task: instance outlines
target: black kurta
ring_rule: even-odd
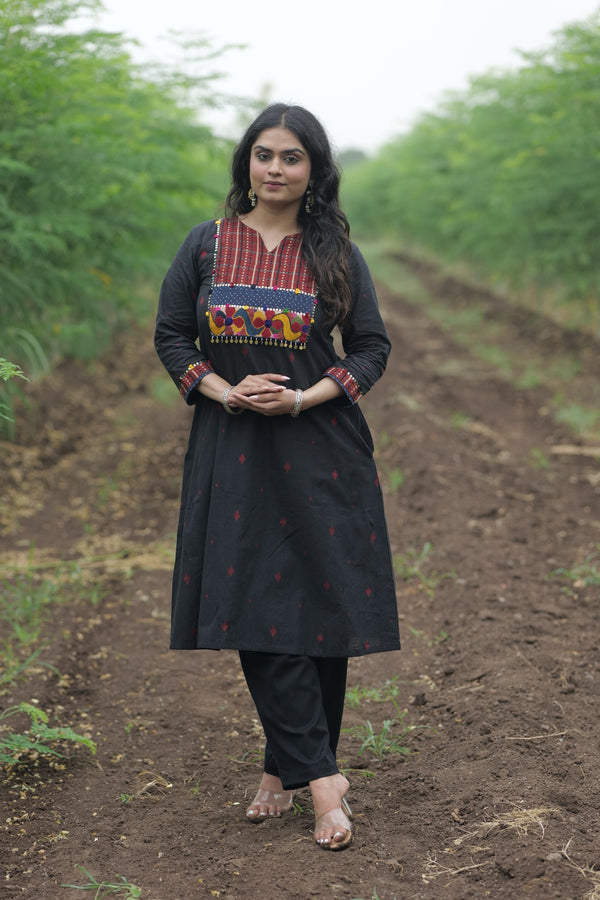
[[[189,233],[162,285],[156,329],[156,347],[160,358],[188,403],[196,405],[184,467],[181,509],[173,583],[171,647],[175,649],[226,648],[326,656],[352,656],[400,648],[394,579],[380,486],[373,459],[371,434],[356,402],[384,372],[390,348],[367,266],[354,244],[350,268],[354,298],[349,323],[342,336],[345,358],[339,359],[317,298],[314,281],[301,256],[301,235],[289,235],[269,254],[257,232],[235,219],[199,224]],[[212,370],[234,385],[250,374],[273,372],[291,377],[286,386],[306,389],[325,376],[334,378],[344,389],[345,395],[302,412],[296,420],[287,415],[268,417],[247,410],[235,417],[194,388]]]

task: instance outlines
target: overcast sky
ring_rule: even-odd
[[[553,31],[572,21],[586,19],[598,9],[600,0],[360,0],[278,0],[150,0],[103,0],[106,11],[96,21],[102,29],[122,32],[143,45],[132,53],[137,60],[170,61],[174,49],[162,39],[170,30],[202,32],[217,47],[232,43],[248,45],[245,50],[230,50],[212,65],[227,76],[219,81],[219,88],[238,95],[258,96],[266,84],[271,85],[270,99],[302,104],[319,116],[339,150],[352,146],[371,151],[410,126],[419,112],[434,108],[444,91],[465,88],[469,76],[497,67],[518,67],[519,58],[515,50],[538,50],[551,44]],[[233,113],[204,118],[219,131],[231,130]]]

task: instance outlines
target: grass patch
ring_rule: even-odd
[[[0,619],[3,635],[0,641],[0,661],[2,668],[0,675],[0,686],[8,684],[24,674],[33,664],[53,666],[39,662],[38,656],[43,647],[35,647],[43,638],[44,626],[57,606],[73,601],[85,600],[94,606],[98,604],[102,591],[99,583],[85,583],[80,569],[75,565],[63,565],[56,567],[51,576],[42,576],[33,565],[31,557],[26,571],[0,579]]]
[[[346,701],[351,708],[359,708],[363,700],[369,702],[371,701],[379,703],[394,700],[399,693],[398,676],[392,679],[388,679],[379,687],[368,688],[362,687],[358,684],[346,691]]]
[[[590,595],[593,600],[600,601],[600,544],[597,544],[595,550],[588,554],[581,563],[577,563],[571,568],[561,567],[552,571],[548,577],[557,578],[568,582],[572,587],[565,587],[564,590],[572,596],[579,596],[575,591],[580,591]]]
[[[572,402],[564,402],[561,398],[557,398],[553,403],[555,410],[554,415],[554,419],[561,424],[564,424],[577,434],[587,435],[591,437],[597,437],[600,433],[600,411],[596,408]]]
[[[427,633],[409,626],[408,629],[412,635],[424,641],[429,648],[445,642],[449,641],[449,636],[447,632],[443,630],[440,630],[437,635],[430,635]]]
[[[381,764],[386,756],[395,754],[408,755],[410,750],[406,743],[407,738],[413,731],[426,727],[422,725],[408,724],[404,721],[407,711],[402,711],[396,718],[384,720],[380,731],[376,730],[371,721],[367,721],[343,730],[362,742],[357,754],[361,755],[368,750]],[[398,708],[394,700],[394,705]]]
[[[426,542],[420,552],[411,547],[405,554],[394,554],[393,563],[395,574],[404,581],[416,581],[419,588],[425,591],[430,597],[434,596],[435,588],[444,580],[457,578],[454,571],[442,574],[435,571],[425,571],[429,558],[433,551],[431,542]]]

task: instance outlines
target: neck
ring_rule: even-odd
[[[299,203],[289,207],[279,208],[260,202],[246,215],[242,216],[243,220],[259,231],[276,232],[283,234],[290,234],[302,231],[302,227],[298,221]]]

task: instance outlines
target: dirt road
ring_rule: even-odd
[[[551,421],[547,389],[516,390],[468,354],[413,307],[382,289],[381,298],[394,346],[388,373],[363,404],[376,440],[396,565],[403,651],[352,661],[340,759],[350,778],[357,839],[346,853],[321,852],[311,840],[310,797],[300,793],[295,814],[252,827],[243,814],[260,776],[261,734],[233,653],[170,653],[167,649],[170,572],[182,461],[191,412],[182,405],[162,407],[149,390],[162,376],[147,331],[124,339],[109,359],[90,367],[68,365],[32,391],[29,421],[16,447],[2,447],[2,564],[25,563],[32,545],[34,562],[80,559],[85,578],[101,579],[105,593],[97,604],[61,605],[46,625],[41,660],[53,663],[56,673],[42,667],[1,696],[2,707],[33,698],[57,718],[97,741],[97,757],[77,748],[53,765],[40,758],[12,772],[2,780],[1,896],[51,900],[81,895],[61,884],[87,882],[80,865],[100,882],[125,879],[141,888],[143,900],[322,898],[561,898],[600,898],[599,775],[598,711],[600,707],[599,588],[585,578],[597,563],[600,540],[600,469],[598,459]],[[514,336],[524,355],[539,353],[540,334],[520,326]],[[373,745],[362,752],[358,731],[372,725]]]

